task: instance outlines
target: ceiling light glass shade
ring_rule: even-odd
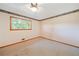
[[[31,10],[35,12],[36,12],[38,8],[34,7],[31,7]]]

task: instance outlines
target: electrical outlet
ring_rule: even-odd
[[[25,40],[25,38],[21,39],[24,40]]]

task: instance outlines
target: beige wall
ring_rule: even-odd
[[[22,30],[14,31],[10,31],[10,16],[12,16],[19,17],[14,15],[3,13],[0,12],[0,29],[1,27],[0,32],[0,47],[3,46],[7,45],[21,41],[23,41],[20,39],[25,38],[27,39],[25,40],[36,37],[41,35],[42,36],[46,37],[50,39],[57,40],[58,41],[67,43],[79,46],[79,12],[74,13],[58,17],[42,21],[41,22],[39,21],[34,20],[30,19],[28,20],[32,20],[32,30]],[[20,17],[18,18],[22,18],[24,17]],[[24,18],[27,19],[29,18]]]
[[[39,36],[40,32],[40,22],[35,20],[29,19],[27,17],[28,20],[32,20],[32,30],[20,30],[14,31],[10,31],[10,16],[12,16],[19,17],[14,15],[3,13],[0,12],[0,47],[3,46],[14,43],[21,41],[23,41],[20,39],[25,38],[27,39],[25,40]],[[21,16],[20,18],[22,18]],[[25,18],[25,19],[26,19],[27,18]]]
[[[64,42],[70,44],[76,45],[79,46],[79,12],[74,12],[76,13],[73,13],[66,15],[54,18],[42,21],[41,24],[42,25],[41,30],[41,35],[48,38],[62,42]]]

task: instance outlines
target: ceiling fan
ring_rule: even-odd
[[[32,11],[36,12],[38,9],[38,4],[36,3],[31,3],[31,6],[30,7]]]

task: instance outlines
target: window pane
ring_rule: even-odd
[[[11,17],[11,29],[31,29],[32,25],[31,26],[31,21],[29,20],[24,19],[26,20],[23,19],[15,18],[16,17]]]

